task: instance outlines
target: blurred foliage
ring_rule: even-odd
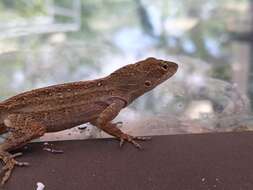
[[[30,1],[22,0],[2,0],[0,3],[0,17],[3,17],[7,11],[10,12],[17,14],[17,16],[26,17],[31,17],[37,15],[41,15],[46,13],[46,5],[44,0],[28,0]]]
[[[145,48],[136,53],[136,57],[144,51],[148,49],[156,49],[156,51],[163,51],[167,55],[186,55],[204,60],[213,65],[212,76],[223,79],[230,80],[231,76],[231,45],[227,30],[229,19],[247,14],[245,12],[241,12],[236,9],[236,5],[244,5],[248,6],[248,0],[160,0],[156,1],[150,0],[81,0],[81,26],[79,31],[65,33],[60,35],[63,39],[59,41],[54,39],[57,34],[51,33],[47,33],[40,35],[33,35],[1,40],[3,52],[8,52],[7,49],[14,49],[13,55],[2,53],[0,59],[1,68],[0,71],[0,86],[2,90],[0,93],[0,97],[5,97],[17,91],[58,82],[76,80],[84,78],[88,78],[91,73],[99,73],[98,68],[103,67],[103,56],[121,55],[125,53],[115,41],[115,36],[125,29],[131,31],[123,37],[127,39],[132,36],[131,30],[139,30],[142,36],[136,41],[136,45],[143,42],[144,39],[148,39],[152,42]],[[48,10],[51,5],[70,9],[74,0],[2,0],[0,3],[0,20],[8,22],[19,17],[30,19],[41,15],[50,17]],[[187,23],[190,19],[195,22],[191,27],[178,29],[173,27],[169,28],[167,26],[171,21],[180,24],[183,18]],[[53,18],[60,22],[70,22],[70,20],[61,16]],[[11,86],[7,85],[14,81],[24,81]],[[27,52],[19,53],[17,52],[25,49],[32,50]]]

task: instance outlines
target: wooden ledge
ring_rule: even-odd
[[[158,136],[153,137],[152,141],[142,143],[144,150],[140,151],[129,144],[120,149],[116,140],[108,139],[100,139],[77,141],[54,142],[55,148],[64,150],[64,154],[53,154],[42,150],[43,145],[39,143],[30,144],[28,149],[24,151],[24,156],[17,159],[30,162],[31,166],[24,168],[16,168],[11,178],[3,189],[14,190],[25,190],[36,189],[36,182],[42,182],[45,186],[45,190],[109,190],[166,190],[170,189],[177,190],[244,190],[253,190],[253,132],[244,132],[242,133],[230,133],[187,135]]]

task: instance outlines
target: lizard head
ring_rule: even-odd
[[[135,99],[140,96],[156,87],[158,85],[165,81],[176,73],[178,66],[176,63],[162,60],[150,57],[144,60],[140,61],[136,63],[127,65],[117,70],[110,75],[111,81],[114,87],[125,94],[123,99],[126,99],[127,104],[131,103]]]

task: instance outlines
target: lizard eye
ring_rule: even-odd
[[[145,81],[145,85],[146,87],[150,87],[151,85],[151,81]]]
[[[168,70],[169,66],[164,62],[162,66],[162,67],[164,70]]]

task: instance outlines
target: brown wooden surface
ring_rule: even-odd
[[[153,190],[253,190],[253,133],[247,132],[243,133],[204,134],[202,135],[179,135],[154,137],[152,141],[142,143],[146,150],[139,151],[127,143],[121,150],[116,140],[109,139],[56,142],[54,143],[55,147],[64,150],[64,154],[54,154],[46,152],[42,150],[42,144],[36,143],[29,145],[28,149],[24,151],[24,156],[17,159],[30,162],[31,166],[24,168],[16,168],[11,178],[3,189],[14,190],[32,190],[36,189],[36,182],[42,182],[46,186],[45,190],[135,190],[144,190],[148,189]]]

